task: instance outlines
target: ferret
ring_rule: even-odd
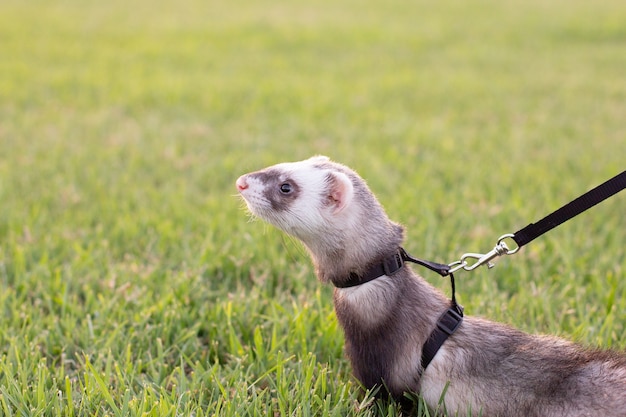
[[[443,406],[447,415],[494,417],[565,416],[626,416],[626,356],[623,352],[590,350],[556,337],[530,335],[502,324],[466,316],[458,328],[443,344],[430,363],[424,368],[420,360],[423,347],[442,314],[450,307],[450,301],[405,264],[399,270],[359,285],[346,287],[346,283],[396,252],[403,242],[404,228],[390,220],[364,180],[354,171],[321,155],[298,162],[282,163],[237,178],[236,186],[251,213],[301,240],[311,254],[318,280],[335,285],[333,299],[336,315],[345,335],[345,350],[355,376],[366,389],[380,389],[397,399],[402,399],[405,393],[419,394],[431,409]]]

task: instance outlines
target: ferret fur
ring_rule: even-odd
[[[406,266],[390,276],[385,276],[355,287],[334,289],[334,304],[337,317],[345,335],[346,351],[356,377],[367,389],[383,385],[393,397],[401,398],[405,392],[419,393],[430,407],[436,408],[445,389],[444,405],[448,415],[505,416],[509,417],[626,416],[626,355],[618,352],[588,350],[560,338],[530,335],[504,325],[473,317],[466,317],[460,327],[442,346],[429,366],[423,371],[420,361],[423,345],[435,326],[438,318],[450,305],[446,297]],[[317,156],[304,161],[278,164],[240,177],[235,185],[252,213],[301,240],[310,251],[319,280],[341,285],[352,273],[360,274],[396,251],[403,241],[403,228],[390,220],[364,181],[354,171],[325,157]]]

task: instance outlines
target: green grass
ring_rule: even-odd
[[[465,252],[490,251],[499,235],[519,229],[625,168],[626,58],[626,7],[622,1],[411,1],[240,1],[33,1],[5,0],[0,3],[0,416],[245,415],[346,416],[398,415],[396,405],[361,396],[342,352],[343,338],[332,311],[331,289],[316,282],[305,251],[295,242],[260,222],[250,222],[235,194],[234,180],[243,173],[285,160],[298,160],[320,152],[353,167],[366,178],[392,218],[407,225],[407,250],[415,255],[449,263]],[[558,334],[591,346],[626,348],[625,195],[620,195],[541,238],[495,268],[457,275],[459,296],[468,313],[506,322],[530,332]],[[431,282],[447,291],[446,281],[423,271]]]

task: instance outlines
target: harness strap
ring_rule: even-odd
[[[393,254],[380,262],[372,265],[366,272],[361,275],[351,273],[347,281],[340,283],[335,283],[334,285],[339,288],[345,288],[357,286],[371,281],[384,275],[391,275],[404,266],[404,261],[402,258],[400,249]]]
[[[437,322],[436,326],[422,348],[422,355],[421,359],[422,373],[430,363],[447,338],[455,332],[463,321],[463,307],[455,303],[444,313],[441,315]]]
[[[399,248],[396,252],[379,262],[374,264],[361,275],[351,273],[347,281],[333,284],[338,288],[345,288],[357,286],[366,283],[384,275],[390,276],[403,267],[406,261],[415,263],[425,267],[430,270],[436,272],[442,276],[448,276],[451,268],[447,265],[415,258],[408,254],[403,248]]]

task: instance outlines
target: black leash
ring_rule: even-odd
[[[536,223],[532,223],[514,233],[512,238],[520,248],[545,233],[614,195],[626,188],[626,170],[611,179],[596,187],[540,220]]]
[[[461,269],[469,271],[485,264],[492,268],[492,260],[503,255],[511,255],[515,253],[523,246],[549,231],[625,189],[626,185],[626,171],[624,171],[609,180],[594,188],[543,218],[535,223],[532,223],[512,234],[505,234],[499,238],[493,250],[485,254],[466,253],[457,261],[451,264],[451,273]],[[517,246],[513,249],[509,249],[505,242],[508,238],[513,240]],[[472,258],[474,262],[469,261]]]
[[[503,255],[511,255],[515,253],[523,246],[556,227],[626,188],[626,170],[584,194],[535,223],[531,223],[513,234],[507,234],[500,237],[494,249],[485,254],[465,253],[460,260],[447,265],[412,257],[403,248],[399,248],[394,254],[373,265],[363,275],[351,274],[348,280],[340,284],[334,284],[340,288],[345,288],[360,285],[373,280],[383,275],[390,276],[403,267],[405,262],[411,262],[422,266],[443,276],[450,276],[451,282],[451,306],[439,318],[434,329],[422,348],[422,354],[421,363],[423,372],[434,357],[447,338],[455,332],[463,321],[463,307],[457,303],[455,295],[455,283],[453,273],[461,269],[471,271],[484,264],[493,267],[492,260]],[[511,250],[504,241],[511,238],[518,246]],[[474,258],[473,264],[467,261]]]

